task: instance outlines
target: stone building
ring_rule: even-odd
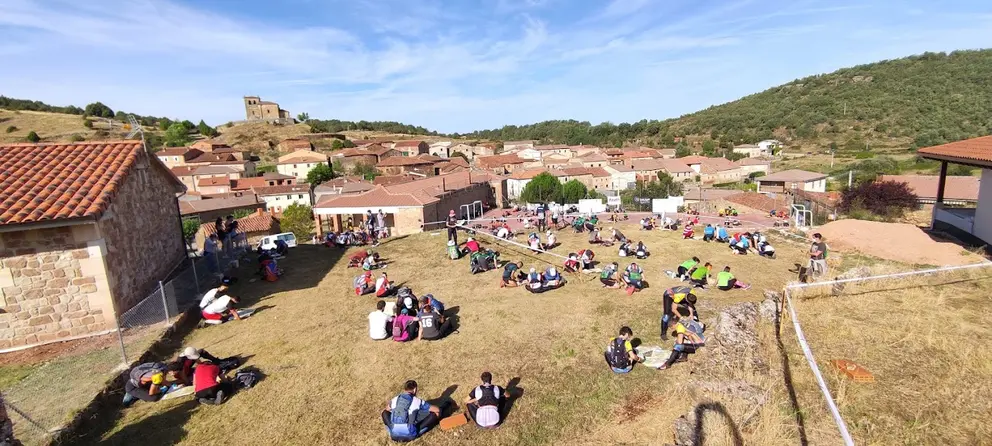
[[[7,170],[0,184],[0,261],[0,350],[22,347],[103,333],[115,328],[115,319],[142,299],[186,257],[176,196],[185,188],[157,158],[148,154],[141,143],[135,141],[0,145],[0,162]]]
[[[278,124],[291,124],[295,122],[288,111],[280,108],[278,103],[267,101],[261,101],[258,96],[245,96],[244,101],[247,121],[267,122]]]

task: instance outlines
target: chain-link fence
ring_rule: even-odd
[[[7,353],[0,364],[0,390],[17,439],[28,445],[43,444],[71,420],[75,414],[87,406],[107,384],[137,361],[156,341],[160,340],[181,314],[198,303],[202,293],[218,284],[224,272],[237,268],[250,252],[248,243],[241,237],[218,249],[215,254],[196,254],[185,260],[159,282],[147,296],[117,317],[116,324],[108,322],[114,328],[104,333],[81,339],[45,345],[18,352]]]

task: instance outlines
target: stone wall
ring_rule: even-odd
[[[0,349],[20,347],[99,332],[115,327],[111,319],[114,314],[102,259],[103,243],[98,239],[95,223],[69,227],[0,233],[0,298],[3,311],[0,315]]]
[[[142,169],[141,162],[129,173],[105,215],[98,224],[107,246],[107,268],[109,272],[111,290],[118,312],[124,312],[147,296],[160,280],[166,280],[168,275],[184,258],[186,253],[183,242],[176,199],[176,187],[165,170],[152,166]]]

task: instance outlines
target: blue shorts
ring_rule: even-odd
[[[621,368],[611,367],[611,368],[614,373],[623,374],[629,373],[632,369],[634,365],[631,365],[626,368]]]

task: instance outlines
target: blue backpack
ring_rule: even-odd
[[[414,397],[406,392],[397,397],[396,407],[392,409],[390,421],[391,426],[387,429],[392,440],[397,441],[410,441],[416,439],[421,433],[416,430],[416,426],[410,418],[410,410]]]
[[[428,297],[429,305],[434,308],[436,312],[440,314],[444,314],[445,304],[437,299],[431,294],[427,294],[423,297]]]

